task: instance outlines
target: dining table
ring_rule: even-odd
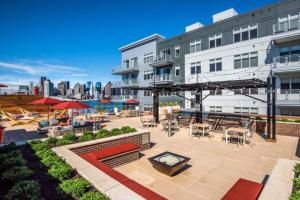
[[[225,134],[225,143],[228,143],[228,140],[229,132],[234,132],[240,134],[244,135],[243,136],[243,145],[244,145],[246,140],[246,136],[249,132],[249,129],[237,127],[230,127],[226,129]]]
[[[202,135],[204,138],[205,130],[206,130],[210,128],[210,125],[206,123],[195,123],[194,125],[193,123],[190,129],[190,136],[192,136],[192,128],[202,129]]]

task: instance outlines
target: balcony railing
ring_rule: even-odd
[[[162,74],[160,75],[155,75],[155,82],[168,82],[173,81],[173,78],[171,74]]]
[[[278,64],[282,63],[280,64],[287,63],[300,62],[300,54],[290,54],[292,55],[280,56],[274,57],[273,60],[274,67],[276,67],[276,64]]]
[[[131,66],[125,66],[113,67],[112,69],[112,73],[115,74],[119,74],[129,72],[138,71],[139,69],[139,65],[137,64],[135,64]]]
[[[135,99],[139,99],[138,96],[139,95],[112,95],[112,99],[115,100],[124,100]]]
[[[274,24],[273,25],[273,34],[276,34],[289,31],[297,29],[300,29],[300,20],[298,19],[292,19],[294,20],[289,20],[285,22],[281,22]]]
[[[123,79],[125,80],[113,82],[112,85],[114,87],[130,86],[139,84],[139,83],[138,79]]]
[[[157,55],[152,64],[151,62],[149,65],[152,66],[159,66],[168,65],[173,63],[173,58],[172,56],[168,54],[163,54],[165,55]]]
[[[280,89],[280,94],[300,94],[300,89]]]

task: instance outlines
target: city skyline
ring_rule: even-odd
[[[129,1],[125,2],[91,1],[86,2],[80,1],[66,1],[62,2],[56,1],[30,1],[24,2],[15,0],[13,1],[2,1],[0,8],[1,14],[0,21],[6,29],[2,30],[0,41],[1,45],[0,50],[0,81],[9,84],[24,84],[29,85],[30,81],[37,81],[40,76],[47,76],[56,85],[63,80],[69,80],[72,87],[76,82],[85,83],[89,81],[100,81],[104,84],[109,81],[118,80],[119,77],[111,75],[112,67],[121,65],[121,60],[118,48],[122,46],[154,33],[158,33],[168,38],[175,36],[183,32],[186,26],[198,21],[204,24],[212,24],[211,16],[219,11],[233,7],[240,13],[244,13],[256,7],[261,7],[276,1],[273,0],[254,1],[250,4],[244,4],[238,1],[224,2],[218,2],[218,10],[207,1],[198,1],[192,0],[188,3],[181,5],[181,1],[163,2],[156,3]],[[165,15],[163,11],[167,6],[176,14]],[[160,7],[161,12],[156,12],[155,16],[152,15],[154,4]],[[186,11],[183,15],[179,15],[182,5]],[[147,12],[143,11],[148,8]]]

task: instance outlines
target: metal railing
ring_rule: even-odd
[[[280,94],[300,94],[300,89],[280,89]]]
[[[162,82],[169,81],[173,81],[173,76],[170,74],[160,74],[162,75],[157,75],[153,76],[155,77],[155,82]]]
[[[275,68],[277,63],[287,63],[296,62],[300,62],[300,54],[293,54],[289,55],[283,56],[278,56],[273,58],[273,62],[276,65],[274,66]]]
[[[134,85],[139,84],[139,83],[138,79],[125,79],[121,81],[116,81],[111,84],[114,86],[119,86],[130,85]]]
[[[300,20],[298,19],[292,19],[294,20],[289,20],[284,22],[280,22],[275,24],[273,24],[273,34],[276,34],[289,31],[297,29],[300,29]]]
[[[125,71],[135,69],[135,70],[139,70],[139,66],[136,62],[136,64],[127,66],[123,66],[113,67],[112,70],[113,73]]]
[[[138,99],[138,95],[112,95],[112,99],[115,100],[125,100],[134,99]]]
[[[166,62],[173,62],[173,57],[172,56],[168,54],[163,54],[165,55],[157,55],[153,63]]]

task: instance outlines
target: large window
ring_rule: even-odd
[[[222,106],[210,106],[210,112],[222,112]]]
[[[144,55],[144,61],[145,65],[147,63],[152,63],[153,61],[153,52],[145,54]]]
[[[191,75],[196,74],[202,73],[201,72],[201,62],[193,62],[195,63],[191,63]]]
[[[175,46],[175,57],[179,57],[180,55],[180,46]]]
[[[123,67],[127,69],[128,68],[130,67],[130,63],[129,60],[124,60],[123,63]]]
[[[216,58],[218,59],[211,59],[210,62],[210,72],[222,71],[222,59],[220,58]]]
[[[281,89],[281,93],[286,94],[292,93],[293,95],[293,93],[298,94],[300,93],[300,77],[296,77],[292,78],[284,78],[279,81],[281,81],[280,88]]]
[[[190,53],[192,53],[196,52],[201,51],[201,40],[196,40],[198,41],[191,42],[190,45]]]
[[[251,53],[246,53],[242,54],[234,55],[234,69],[238,69],[252,67],[257,67],[258,65],[258,53],[256,52],[249,52]]]
[[[258,114],[258,108],[256,107],[234,107],[234,113],[245,114]]]
[[[253,25],[251,25],[238,28],[234,29],[233,32],[233,39],[234,43],[242,41],[247,41],[245,40],[253,39],[258,37],[257,24]]]
[[[151,71],[147,71],[149,72],[144,72],[144,80],[149,80],[153,78],[153,72]]]
[[[213,48],[218,47],[222,45],[222,34],[219,34],[211,36],[209,38],[209,48]]]
[[[131,60],[131,68],[137,68],[138,67],[137,58],[137,57],[133,58]]]

